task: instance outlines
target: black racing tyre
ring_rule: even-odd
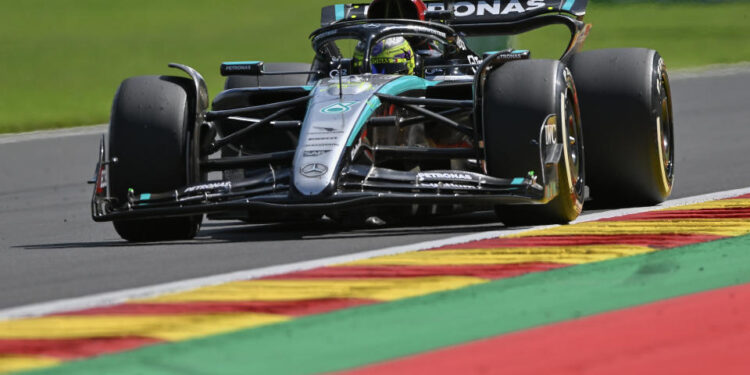
[[[229,76],[225,82],[225,90],[237,88],[254,87],[285,86],[301,86],[306,84],[308,80],[308,76],[303,74],[298,75],[275,75],[255,77],[253,76]],[[264,72],[302,71],[310,71],[311,64],[301,63],[264,63]]]
[[[656,204],[665,200],[671,194],[674,178],[674,140],[671,95],[668,76],[663,60],[656,50],[629,48],[597,50],[578,53],[571,59],[570,68],[576,83],[587,144],[587,182],[591,189],[592,203],[603,206],[618,207]]]
[[[197,180],[193,166],[189,141],[193,122],[193,83],[187,78],[164,76],[137,76],[123,81],[115,96],[112,108],[109,131],[109,154],[111,160],[117,160],[110,168],[110,183],[112,195],[121,203],[127,201],[127,191],[131,188],[137,192],[162,192],[181,187]],[[114,228],[123,239],[133,242],[190,239],[196,235],[202,220],[202,215],[195,216],[129,220],[114,220]]]
[[[532,171],[541,180],[540,146],[557,144],[563,147],[555,176],[549,176],[552,189],[558,192],[556,197],[545,205],[510,205],[498,206],[495,211],[502,222],[507,225],[544,224],[564,224],[576,219],[582,210],[585,184],[583,137],[576,95],[576,89],[570,74],[563,64],[555,60],[527,60],[510,62],[490,72],[485,85],[483,99],[483,127],[487,168],[489,174],[496,177],[507,178],[525,177]],[[542,129],[549,119],[554,126]],[[545,134],[544,138],[540,141],[540,134]],[[545,137],[548,128],[550,137]]]

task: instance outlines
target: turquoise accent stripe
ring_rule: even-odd
[[[519,185],[523,184],[523,183],[525,179],[523,178],[514,178],[511,183],[513,185]]]
[[[409,90],[423,90],[430,86],[436,86],[440,81],[429,81],[419,77],[413,76],[403,76],[387,83],[377,91],[380,93],[390,95],[397,95]]]
[[[514,50],[510,53],[516,54],[525,53],[529,51],[527,50]]]
[[[351,134],[347,142],[347,147],[352,146],[355,140],[358,136],[361,130],[372,115],[382,104],[380,100],[377,96],[372,96],[367,102],[365,107],[357,121]]]
[[[337,21],[340,20],[344,19],[345,15],[345,5],[343,4],[336,4],[334,8],[335,8],[335,18]]]
[[[377,92],[389,95],[397,95],[410,90],[423,90],[430,86],[436,85],[440,82],[430,81],[414,76],[402,76],[391,81],[381,87]],[[372,96],[368,101],[365,108],[360,115],[347,141],[347,146],[351,146],[365,124],[376,109],[380,107],[381,103],[380,99],[376,96]]]
[[[147,193],[143,193],[145,194],[140,194],[140,200],[150,200],[151,198],[151,194]]]
[[[261,62],[259,61],[243,61],[239,62],[225,62],[222,64],[227,65],[253,65],[258,64]]]
[[[563,5],[562,10],[569,11],[570,11],[575,2],[575,0],[567,0],[565,4]]]
[[[304,90],[311,91],[314,89],[314,86],[301,86]]]

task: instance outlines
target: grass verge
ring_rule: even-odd
[[[0,0],[0,46],[0,68],[0,133],[14,132],[107,122],[113,95],[119,83],[128,76],[147,74],[181,74],[165,67],[168,62],[180,62],[198,69],[208,81],[210,94],[215,95],[224,85],[217,68],[222,60],[259,59],[266,61],[309,61],[313,55],[306,35],[318,25],[320,8],[334,0],[313,0],[269,3],[258,0],[228,0],[217,3],[189,0],[177,1],[115,0],[103,2],[95,0],[19,1]],[[750,60],[750,44],[745,39],[750,32],[750,3],[700,4],[671,4],[591,5],[587,21],[595,24],[586,48],[641,46],[660,50],[670,68],[679,68]],[[565,37],[541,31],[519,39],[520,46],[532,49],[536,57],[553,56],[558,52],[548,47],[560,45]]]

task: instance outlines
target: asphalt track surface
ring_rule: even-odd
[[[480,214],[424,221],[405,226],[370,229],[352,229],[327,223],[249,225],[240,223],[207,221],[194,241],[132,245],[121,240],[109,224],[98,224],[91,221],[89,207],[91,187],[84,182],[93,174],[99,135],[83,130],[84,134],[54,133],[60,136],[0,136],[0,283],[0,309],[236,271],[309,260],[490,230],[503,230],[503,226],[490,215]],[[750,165],[748,155],[750,148],[750,69],[742,68],[679,75],[673,78],[672,85],[676,127],[677,178],[673,198],[677,198],[750,186]]]

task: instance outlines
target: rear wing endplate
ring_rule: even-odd
[[[454,18],[447,23],[455,25],[512,22],[542,14],[555,13],[567,13],[579,17],[585,15],[588,0],[471,0],[467,1],[453,1]],[[370,4],[338,4],[322,8],[321,17],[321,26],[326,26],[341,20],[353,20],[366,19],[367,10]],[[425,1],[428,12],[447,10],[451,2]]]

